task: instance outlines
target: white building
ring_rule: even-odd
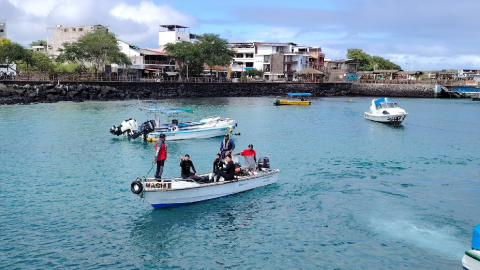
[[[230,42],[230,46],[236,53],[231,68],[232,72],[241,72],[253,68],[264,72],[264,78],[268,80],[292,80],[295,73],[310,67],[314,67],[318,70],[320,59],[322,66],[324,56],[321,52],[320,47],[306,47],[298,46],[294,43],[277,43],[255,42]]]
[[[191,42],[191,40],[195,38],[195,35],[191,34],[190,33],[190,28],[188,27],[177,25],[160,25],[159,36],[159,49],[162,50],[167,43],[187,42]]]
[[[47,54],[50,56],[57,56],[61,53],[57,50],[63,47],[63,43],[68,42],[76,42],[81,37],[87,33],[91,32],[100,31],[108,31],[108,26],[98,25],[89,25],[75,26],[65,27],[61,25],[57,25],[56,27],[47,27],[47,39],[46,37],[47,44]]]
[[[7,27],[6,20],[4,20],[0,19],[0,38],[4,37],[7,38]]]

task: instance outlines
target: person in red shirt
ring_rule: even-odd
[[[245,159],[246,163],[250,163],[253,167],[253,162],[255,165],[256,167],[257,163],[256,154],[255,150],[253,150],[253,146],[254,145],[250,144],[248,145],[248,149],[246,149],[241,152],[232,155],[235,155],[233,156],[240,155],[245,157]],[[252,159],[253,157],[253,161],[252,163]],[[253,169],[255,168],[250,168]]]
[[[167,157],[167,149],[165,143],[165,134],[161,133],[155,145],[155,155],[153,163],[155,164],[156,162],[157,166],[156,172],[155,174],[155,178],[160,180],[161,182],[161,177],[163,173],[164,164]]]

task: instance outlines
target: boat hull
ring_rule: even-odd
[[[464,269],[471,270],[480,270],[480,251],[476,250],[471,250],[466,252],[462,259],[462,264]]]
[[[196,139],[217,137],[222,136],[226,133],[230,133],[234,130],[236,126],[236,122],[232,119],[231,121],[225,122],[216,126],[210,127],[200,127],[196,129],[191,129],[175,131],[158,131],[148,134],[148,139],[157,139],[161,133],[166,134],[165,140],[168,141],[182,140],[191,139]]]
[[[274,105],[280,106],[283,105],[311,105],[311,101],[300,101],[290,100],[286,100],[280,99],[282,100],[276,100],[274,103]]]
[[[244,178],[240,177],[236,180],[202,184],[191,183],[191,186],[176,189],[173,181],[169,187],[167,183],[163,183],[148,182],[144,183],[144,199],[155,208],[169,207],[193,203],[224,197],[260,187],[276,183],[278,179],[279,169],[266,172],[262,172],[255,175]],[[160,188],[152,189],[147,187],[154,184],[161,187]]]
[[[402,123],[406,117],[408,115],[406,114],[396,114],[382,115],[378,115],[372,114],[368,112],[365,112],[364,115],[365,119],[370,120],[376,122],[385,123],[394,125],[398,125]]]

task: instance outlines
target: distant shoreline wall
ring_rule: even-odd
[[[6,81],[0,83],[0,104],[13,104],[39,102],[75,101],[96,100],[105,100],[152,99],[183,98],[218,97],[250,97],[273,96],[283,96],[290,92],[310,92],[315,97],[346,96],[376,96],[434,98],[434,86],[415,84],[410,85],[378,84],[325,83],[166,83],[144,82],[69,82],[50,84],[44,82],[22,81]]]

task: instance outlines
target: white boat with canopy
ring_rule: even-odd
[[[194,110],[187,108],[180,108],[172,109],[160,107],[151,107],[144,110],[153,117],[155,124],[154,132],[148,133],[147,140],[152,141],[156,141],[161,133],[166,134],[166,141],[187,139],[208,138],[222,136],[226,133],[231,133],[235,129],[237,125],[234,119],[228,118],[224,118],[217,116],[207,117],[195,122]],[[191,121],[181,122],[178,121],[179,117],[186,114],[191,114],[193,119]],[[166,119],[166,123],[161,123],[161,115],[165,116]]]
[[[119,136],[124,135],[130,138],[135,139],[142,136],[144,140],[152,141],[156,141],[161,133],[166,134],[166,140],[177,140],[199,138],[207,138],[221,136],[227,133],[232,133],[237,125],[234,119],[228,118],[224,118],[217,116],[207,117],[195,122],[195,115],[193,110],[189,108],[177,108],[173,109],[162,107],[149,107],[140,109],[146,111],[148,120],[139,126],[136,120],[131,118],[124,121],[118,126],[114,126],[110,129],[110,133]],[[188,114],[192,114],[192,121],[178,122],[179,116]],[[161,115],[162,119],[163,123],[161,121]]]
[[[169,207],[187,204],[214,199],[231,195],[260,187],[276,183],[278,179],[279,169],[270,169],[268,157],[263,157],[259,159],[259,166],[252,170],[247,163],[245,167],[239,167],[234,180],[226,181],[222,178],[217,182],[208,181],[208,179],[212,179],[212,175],[207,173],[197,176],[207,180],[202,182],[197,182],[191,179],[184,179],[180,177],[175,178],[163,179],[159,181],[150,177],[140,177],[131,183],[131,191],[145,200],[155,208]]]
[[[372,104],[369,110],[364,113],[364,118],[372,121],[397,125],[401,124],[404,120],[408,113],[406,113],[404,109],[400,108],[396,102],[394,102],[389,98],[383,97],[385,98],[381,98],[372,100]]]

